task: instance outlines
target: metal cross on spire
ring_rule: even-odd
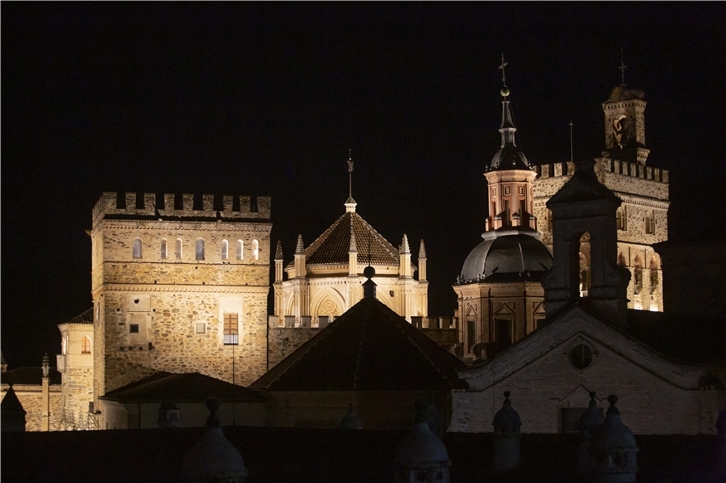
[[[619,70],[621,70],[621,82],[620,86],[622,87],[626,87],[625,80],[624,76],[626,67],[627,67],[624,63],[623,53],[623,49],[621,46],[621,63],[619,67]]]
[[[502,70],[502,77],[503,85],[506,89],[506,79],[505,68],[508,64],[509,63],[505,62],[503,52],[501,55],[501,65],[497,68],[501,70]]]
[[[354,164],[352,160],[352,151],[349,147],[349,157],[347,161],[348,166],[349,178],[349,198],[352,198],[352,173],[354,168]]]

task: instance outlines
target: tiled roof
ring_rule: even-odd
[[[372,390],[387,391],[426,390],[442,390],[467,387],[456,375],[456,370],[466,368],[465,364],[375,298],[365,298],[345,313],[252,384],[249,388],[284,391],[360,391]]]
[[[159,372],[145,378],[109,392],[100,398],[101,399],[124,403],[159,403],[167,401],[178,403],[204,402],[210,397],[216,397],[225,402],[248,402],[265,401],[263,396],[240,386],[197,373],[173,374],[165,372]]]
[[[42,367],[20,367],[5,372],[0,375],[0,382],[3,384],[30,385],[41,385],[42,381]],[[60,372],[59,372],[52,366],[49,371],[50,384],[55,385],[60,385],[62,377]]]
[[[305,250],[306,264],[327,264],[348,263],[348,252],[350,247],[351,229],[352,225],[358,252],[358,264],[368,264],[370,254],[371,265],[399,265],[399,254],[395,247],[390,243],[359,215],[354,212],[347,212],[339,218],[319,237]]]

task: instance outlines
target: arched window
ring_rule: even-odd
[[[68,344],[68,340],[67,336],[63,336],[62,341],[62,355],[66,355],[67,354]]]
[[[197,260],[204,260],[205,255],[204,252],[204,239],[200,238],[199,237],[196,241],[196,245],[195,256]]]
[[[223,260],[227,260],[228,258],[228,242],[227,240],[223,240],[222,242],[221,257]]]
[[[178,260],[182,258],[182,240],[181,238],[177,238],[175,244],[175,256]]]
[[[618,257],[618,265],[623,266],[627,266],[627,262],[623,254],[621,252]]]
[[[243,260],[243,247],[244,245],[242,240],[238,240],[236,246],[236,256],[237,260]]]
[[[140,238],[134,238],[133,243],[133,258],[138,259],[142,258],[142,242]]]
[[[654,213],[651,211],[646,213],[644,221],[645,223],[645,233],[648,234],[654,234],[655,232],[655,228]]]
[[[89,336],[84,336],[82,339],[82,348],[81,352],[84,354],[90,354],[91,352],[91,340]]]
[[[255,261],[259,259],[259,249],[258,242],[257,240],[253,240],[252,243],[252,255]]]
[[[627,230],[627,227],[626,212],[624,207],[620,207],[616,212],[616,220],[617,230],[623,231]]]
[[[580,236],[580,244],[578,256],[579,270],[579,289],[580,297],[588,297],[589,289],[591,285],[590,254],[589,246],[590,236],[587,231]]]
[[[160,255],[161,259],[166,259],[168,256],[168,251],[167,238],[166,240],[165,238],[161,240],[161,244]]]
[[[659,282],[659,275],[658,271],[659,271],[657,262],[654,256],[650,262],[649,268],[650,270],[650,293],[653,294],[657,289]]]
[[[633,271],[634,277],[634,284],[633,282],[634,294],[636,295],[640,293],[642,289],[642,263],[640,257],[637,257],[634,263],[634,267]]]

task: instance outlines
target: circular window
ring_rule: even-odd
[[[587,368],[591,364],[592,360],[592,352],[589,346],[583,344],[579,344],[572,349],[569,354],[570,363],[576,368],[581,370]]]

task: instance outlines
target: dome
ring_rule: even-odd
[[[481,280],[485,277],[495,276],[500,282],[504,278],[510,278],[514,281],[518,280],[521,274],[531,277],[540,276],[552,266],[552,256],[549,250],[540,240],[541,235],[534,230],[523,228],[505,228],[481,234],[484,240],[470,252],[463,265],[460,277],[461,283],[465,283]]]
[[[487,171],[494,170],[499,170],[522,169],[527,170],[531,169],[531,165],[522,151],[512,144],[506,144],[494,155],[488,167]]]
[[[443,462],[448,461],[448,452],[444,444],[430,429],[428,422],[424,421],[420,421],[415,423],[412,430],[401,443],[398,449],[397,460],[399,465],[406,466],[432,462]]]

